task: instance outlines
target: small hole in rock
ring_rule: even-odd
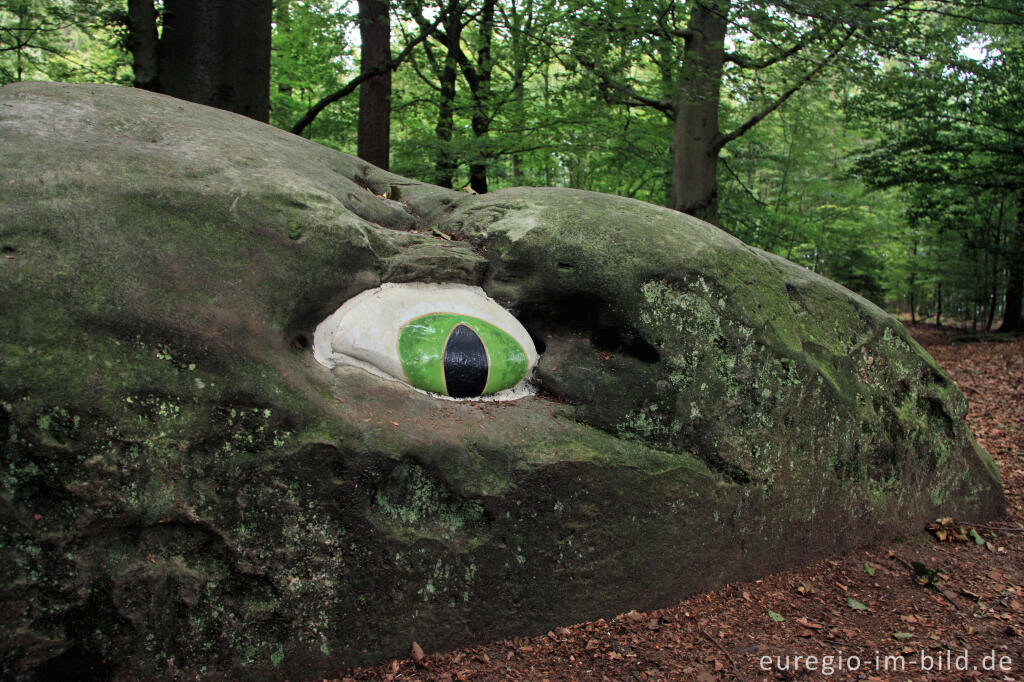
[[[292,349],[299,351],[304,350],[309,348],[310,342],[307,336],[303,335],[297,335],[292,341]]]
[[[599,328],[592,333],[591,338],[591,342],[598,351],[611,352],[616,352],[622,347],[620,336],[614,328]]]
[[[628,329],[625,335],[615,328],[611,327],[603,327],[594,331],[591,336],[591,342],[597,351],[616,353],[622,352],[646,363],[654,363],[660,361],[660,355],[656,349],[643,339]]]
[[[639,360],[646,363],[657,363],[660,359],[660,353],[652,345],[642,338],[637,337],[626,346],[629,353]]]
[[[15,253],[16,251],[15,247],[7,245],[4,245],[0,251],[5,254]]]
[[[51,659],[37,669],[38,680],[53,680],[66,679],[67,672],[73,669],[75,679],[86,682],[110,679],[113,666],[97,652],[87,650],[82,644],[77,644],[55,658]]]

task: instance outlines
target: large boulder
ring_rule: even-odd
[[[939,514],[979,520],[999,515],[1005,504],[996,470],[965,427],[965,399],[946,375],[889,315],[844,288],[683,214],[637,201],[576,190],[517,188],[475,197],[398,177],[346,155],[239,116],[138,90],[93,85],[21,84],[0,88],[0,368],[2,677],[47,678],[72,669],[80,679],[156,678],[298,679],[404,653],[413,639],[430,651],[673,602],[689,594],[921,528]],[[538,345],[537,396],[503,402],[445,401],[354,367],[324,368],[309,349],[315,327],[347,300],[384,282],[451,282],[479,286],[518,318]]]

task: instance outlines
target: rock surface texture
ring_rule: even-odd
[[[74,669],[80,679],[302,679],[405,653],[414,639],[428,651],[669,603],[701,590],[918,529],[938,515],[984,520],[1001,514],[1004,502],[997,473],[964,425],[965,400],[954,384],[890,316],[842,287],[687,216],[638,201],[573,190],[521,188],[472,197],[389,174],[353,158],[242,117],[142,91],[90,85],[24,84],[0,88],[0,530],[1,614],[0,677],[31,679]],[[441,401],[349,366],[327,370],[308,349],[314,328],[347,299],[386,282],[454,282],[479,286],[521,320],[542,353],[535,374],[541,394],[508,403]]]

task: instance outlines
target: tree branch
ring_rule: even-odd
[[[340,89],[318,101],[306,113],[291,129],[292,134],[300,135],[327,106],[342,99],[351,93],[364,82],[389,71],[393,71],[412,54],[414,48],[427,39],[436,30],[440,17],[433,24],[423,28],[418,36],[404,47],[398,56],[390,60],[387,64],[360,74],[352,79]]]
[[[808,36],[808,38],[795,44],[789,49],[782,52],[774,56],[761,60],[753,60],[743,55],[736,53],[725,53],[725,61],[735,64],[741,68],[758,70],[763,69],[789,58],[804,48],[811,40],[812,36]]]
[[[713,145],[713,150],[715,154],[730,142],[740,137],[777,109],[818,74],[837,57],[839,53],[856,31],[856,28],[851,28],[846,34],[838,47],[777,98],[730,133],[718,136]]]
[[[734,170],[730,166],[727,159],[723,158],[720,161],[729,173],[739,185],[747,194],[751,199],[762,207],[767,209],[767,204],[754,194],[753,190],[748,187]]]
[[[413,70],[423,83],[430,88],[437,92],[441,92],[441,88],[435,81],[435,79],[440,80],[441,66],[439,65],[429,40],[425,40],[422,44],[431,70],[433,71],[433,76],[429,78],[426,74],[422,73],[418,60],[414,58],[410,61]],[[409,36],[401,22],[398,23],[404,39],[409,40]],[[436,38],[438,34],[436,31],[433,35]]]
[[[662,27],[661,30],[647,29],[646,33],[655,37],[668,38],[680,38],[687,42],[693,40],[695,33],[692,29],[685,29]]]
[[[454,45],[449,45],[448,48],[462,71],[472,92],[479,91],[481,85],[481,78],[475,66],[462,49],[458,43]]]
[[[614,81],[606,75],[598,73],[595,63],[576,54],[576,60],[590,73],[598,79],[600,89],[606,93],[606,100],[611,101],[607,93],[612,90],[623,95],[617,101],[622,104],[650,107],[660,111],[667,116],[670,120],[674,118],[675,112],[674,104],[670,101],[653,99],[640,94],[632,86]]]

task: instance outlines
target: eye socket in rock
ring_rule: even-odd
[[[530,336],[514,316],[478,288],[465,285],[412,283],[408,284],[388,284],[362,293],[351,299],[318,326],[314,335],[314,357],[324,366],[355,365],[384,378],[400,380],[418,389],[444,398],[461,399],[485,397],[500,400],[517,399],[533,392],[527,381],[536,363],[538,355]]]

